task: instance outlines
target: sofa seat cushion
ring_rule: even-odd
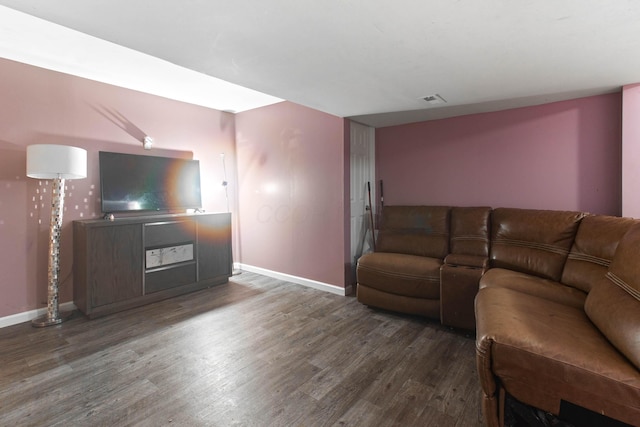
[[[616,350],[590,321],[582,309],[567,306],[509,289],[496,287],[480,289],[476,299],[477,327],[477,359],[482,388],[486,396],[495,395],[497,385],[522,402],[555,414],[559,413],[561,399],[565,400],[610,417],[632,424],[640,420],[640,373],[621,353]]]
[[[358,261],[357,274],[358,283],[383,292],[411,297],[434,299],[439,299],[440,268],[442,264],[441,259],[393,253],[376,252],[363,255]]]
[[[539,297],[543,299],[578,308],[583,308],[587,294],[578,289],[571,287],[555,281],[528,274],[500,268],[493,268],[486,272],[480,280],[480,288],[494,287],[511,289],[523,293]]]

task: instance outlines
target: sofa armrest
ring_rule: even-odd
[[[448,254],[444,260],[444,264],[452,266],[468,267],[479,268],[486,270],[489,265],[489,261],[488,257],[483,256],[479,256],[459,254]]]

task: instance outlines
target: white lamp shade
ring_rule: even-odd
[[[27,147],[27,176],[32,178],[45,179],[63,178],[64,179],[79,179],[86,178],[87,174],[87,154],[86,150],[77,147],[61,145],[38,144],[36,145],[31,145]]]

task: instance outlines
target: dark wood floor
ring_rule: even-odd
[[[0,329],[0,426],[458,426],[480,426],[479,387],[475,366],[473,338],[449,330],[432,321],[373,310],[358,303],[354,297],[343,297],[246,272],[233,277],[228,284],[90,321],[77,313],[69,323],[37,330],[28,323]]]

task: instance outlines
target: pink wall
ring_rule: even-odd
[[[26,148],[29,144],[46,143],[80,146],[88,151],[88,179],[68,181],[62,241],[61,268],[61,302],[72,301],[73,286],[72,267],[72,220],[100,217],[99,197],[98,150],[156,155],[193,157],[200,160],[204,209],[208,211],[226,211],[226,204],[222,184],[223,177],[220,152],[225,152],[228,173],[235,174],[234,117],[230,114],[95,82],[10,61],[0,59],[0,182],[0,317],[18,313],[46,306],[47,261],[50,203],[50,182],[28,178],[25,174]],[[140,140],[146,133],[155,139],[153,151],[144,151]],[[231,206],[235,204],[234,189],[230,188]]]
[[[340,118],[288,102],[236,114],[236,144],[238,165],[240,234],[239,261],[245,264],[338,286],[345,287],[344,267],[345,257],[343,248],[346,232],[344,222],[345,209],[344,192],[345,175],[344,120]]]
[[[622,170],[622,214],[629,217],[640,218],[640,112],[640,84],[636,84],[623,87],[622,96],[623,101],[622,132],[622,151],[623,155]]]
[[[441,205],[509,207],[588,211],[593,213],[619,215],[621,211],[621,94],[611,94],[524,108],[376,129],[377,176],[384,181],[385,204],[424,204]]]

